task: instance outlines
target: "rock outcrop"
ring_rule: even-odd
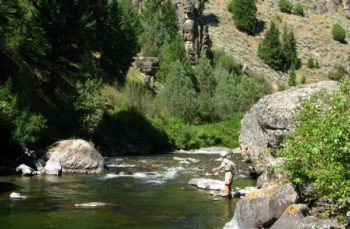
[[[155,57],[137,57],[135,61],[135,67],[141,71],[139,72],[141,72],[149,76],[154,76],[157,71],[159,68],[159,59]]]
[[[188,57],[192,64],[197,64],[202,53],[209,56],[211,46],[209,36],[208,30],[208,26],[204,25],[202,21],[202,13],[200,7],[200,0],[173,0],[173,2],[176,6],[176,9],[179,23],[180,33],[184,39],[186,52]]]
[[[46,155],[48,161],[52,161],[59,162],[62,167],[62,173],[99,173],[103,171],[104,167],[104,159],[100,153],[89,143],[83,140],[64,140],[55,143],[50,147]]]
[[[301,104],[301,101],[306,99],[317,92],[324,90],[331,92],[338,88],[339,83],[332,81],[323,81],[318,83],[295,87],[289,89],[284,91],[275,93],[264,97],[247,112],[241,122],[241,130],[239,140],[243,157],[247,160],[251,160],[255,163],[265,157],[264,154],[268,149],[275,149],[280,147],[284,138],[293,128],[292,120],[295,109]],[[263,168],[262,171],[267,168]]]
[[[48,175],[61,175],[62,173],[62,167],[60,163],[60,162],[52,160],[48,160],[50,161],[47,161],[45,166],[43,170],[44,173]]]
[[[248,193],[244,198],[238,201],[234,214],[234,218],[230,222],[225,225],[224,229],[237,229],[260,228],[264,228],[269,227],[278,219],[282,216],[286,208],[292,204],[296,203],[298,196],[293,187],[290,183],[279,182],[267,188],[262,189]]]

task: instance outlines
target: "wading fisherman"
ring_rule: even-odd
[[[224,173],[225,177],[225,185],[224,194],[225,199],[230,199],[232,198],[231,191],[231,186],[235,172],[237,171],[235,163],[234,163],[230,160],[227,157],[227,152],[223,152],[220,156],[222,156],[220,158],[222,161],[221,165],[218,167],[213,169],[214,172],[219,172]]]

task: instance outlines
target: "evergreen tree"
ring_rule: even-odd
[[[239,110],[239,103],[238,99],[239,95],[237,85],[233,76],[228,72],[220,67],[214,70],[214,75],[216,75],[218,81],[216,87],[214,99],[215,109],[215,114],[219,119],[224,120],[231,117],[231,115]]]
[[[171,70],[167,76],[164,87],[161,91],[159,95],[166,112],[169,116],[173,116],[181,119],[187,122],[192,122],[196,119],[198,112],[198,103],[197,98],[196,91],[192,82],[190,78],[186,73],[180,61],[175,61],[171,66]]]
[[[258,55],[265,63],[271,67],[276,70],[284,70],[284,63],[285,65],[284,59],[283,48],[280,41],[279,35],[279,31],[274,22],[272,22],[270,26],[270,28],[266,33],[264,39],[260,42],[258,50]]]
[[[233,18],[236,26],[239,30],[246,32],[249,34],[255,34],[257,29],[257,13],[256,0],[233,0],[232,7]]]
[[[283,49],[285,60],[285,70],[289,69],[292,66],[297,67],[298,62],[297,45],[293,30],[287,30],[289,29],[285,26],[283,31],[282,38]]]
[[[198,97],[200,108],[200,114],[202,118],[204,121],[208,121],[212,120],[213,116],[212,116],[214,109],[214,107],[212,99],[214,95],[216,85],[216,81],[212,73],[213,71],[210,61],[205,57],[201,57],[198,64],[195,68],[194,73],[196,77],[197,81],[197,85],[199,90],[199,99]]]

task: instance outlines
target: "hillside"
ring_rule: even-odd
[[[206,6],[205,15],[210,15],[211,23],[217,19],[217,23],[212,23],[209,30],[210,35],[213,42],[213,49],[222,49],[239,61],[242,64],[246,64],[256,73],[264,75],[271,81],[274,89],[276,90],[280,81],[286,83],[287,75],[273,70],[263,63],[257,56],[258,45],[270,23],[273,20],[282,27],[286,24],[294,30],[297,39],[299,56],[303,64],[301,69],[297,71],[298,83],[304,74],[307,78],[307,82],[309,83],[327,79],[327,73],[335,66],[340,64],[349,67],[348,58],[350,52],[349,45],[340,43],[333,40],[331,34],[332,26],[336,23],[340,24],[347,30],[348,36],[350,29],[350,21],[345,17],[342,8],[336,13],[327,12],[322,14],[317,14],[310,10],[305,10],[305,17],[281,13],[278,6],[278,1],[273,0],[257,1],[258,15],[259,20],[263,21],[265,25],[265,30],[260,34],[256,36],[250,36],[237,30],[234,25],[231,14],[227,9],[230,0],[210,0]],[[311,56],[319,61],[320,65],[320,69],[308,69],[306,63],[309,56]]]

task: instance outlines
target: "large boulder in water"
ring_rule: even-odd
[[[234,217],[231,222],[227,223],[224,228],[227,229],[238,229],[259,228],[263,228],[270,227],[277,219],[281,217],[284,212],[286,208],[292,204],[296,203],[298,196],[293,187],[290,183],[279,182],[269,187],[248,193],[245,197],[237,202],[237,205],[234,213]]]
[[[291,88],[287,90],[268,95],[257,102],[245,115],[241,122],[241,130],[239,140],[243,156],[246,160],[250,160],[254,162],[269,148],[279,148],[284,138],[293,128],[293,124],[292,122],[294,111],[301,103],[301,101],[309,98],[314,94],[322,90],[329,92],[331,92],[338,88],[339,84],[334,81],[325,81],[313,84],[305,85]]]
[[[30,167],[24,164],[22,164],[20,165],[16,168],[16,172],[19,173],[20,173],[24,176],[33,176],[38,174],[39,173]]]
[[[89,143],[83,140],[64,140],[55,143],[49,147],[49,149],[46,155],[49,161],[59,162],[62,168],[62,173],[99,173],[103,171],[104,167],[104,159],[100,153]]]

